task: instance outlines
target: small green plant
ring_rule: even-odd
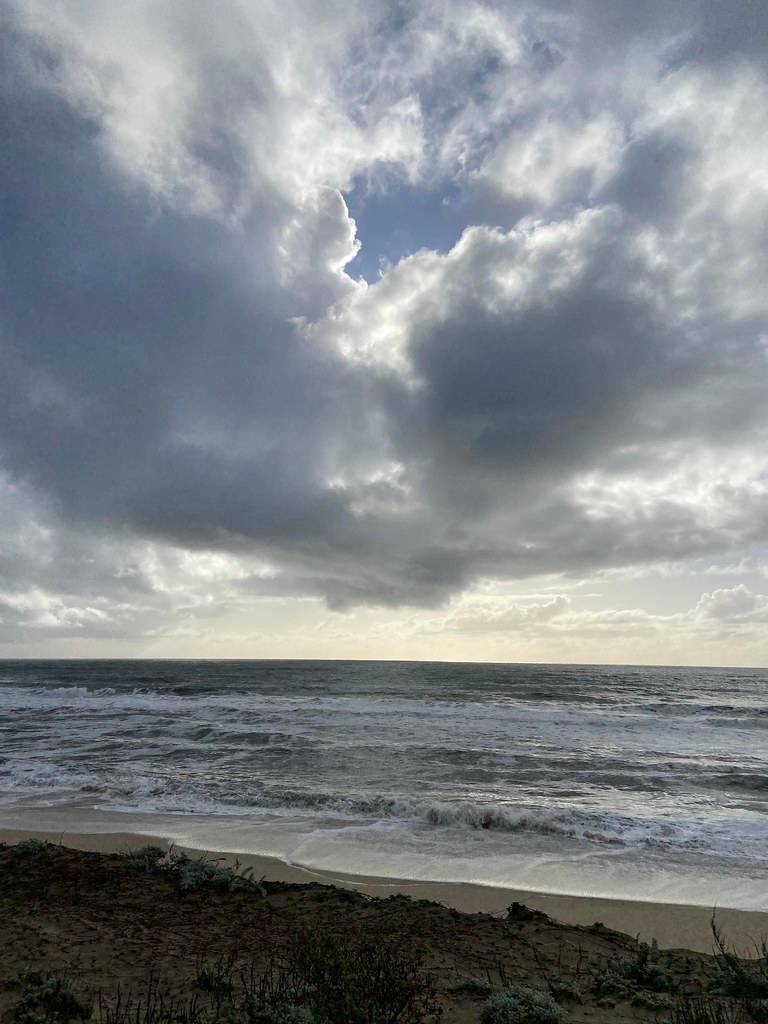
[[[146,845],[138,849],[130,851],[126,854],[126,862],[132,869],[148,872],[157,871],[166,860],[167,856],[167,850],[161,847],[154,845]]]
[[[481,1024],[558,1024],[562,1019],[562,1012],[552,996],[547,992],[522,986],[514,986],[499,992],[490,997],[483,1006],[480,1019]]]
[[[181,892],[188,892],[209,886],[220,889],[232,889],[241,878],[233,868],[221,866],[215,862],[203,858],[191,858],[186,855],[172,855],[170,869],[177,876]]]
[[[17,853],[28,855],[39,855],[47,852],[49,847],[47,841],[35,838],[29,838],[16,844],[15,849]]]
[[[67,979],[39,971],[28,971],[18,976],[17,982],[21,988],[21,997],[13,1011],[14,1024],[70,1024],[70,1022],[88,1020],[91,1015],[91,1005],[83,1000],[75,991]]]

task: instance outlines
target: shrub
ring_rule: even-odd
[[[744,1002],[744,1008],[751,1018],[761,1024],[768,1021],[768,999],[763,998],[761,999],[749,999]]]
[[[431,977],[423,971],[421,956],[388,938],[358,934],[339,936],[314,930],[302,930],[291,936],[286,944],[273,950],[268,968],[259,975],[243,979],[246,995],[240,1014],[242,1024],[261,1024],[274,1019],[263,1014],[286,1006],[300,1007],[311,1012],[317,1020],[350,1024],[419,1024],[430,1016],[437,1020],[440,1014]]]
[[[143,997],[136,999],[130,994],[118,989],[115,998],[108,1002],[100,995],[98,1001],[98,1008],[93,1020],[100,1024],[210,1024],[210,1015],[199,1005],[197,994],[190,997],[176,995],[161,986],[157,976],[151,975]]]
[[[593,978],[592,992],[599,1000],[608,997],[616,997],[620,999],[630,999],[635,992],[635,986],[611,965],[595,972]]]
[[[481,1024],[559,1024],[562,1018],[561,1010],[550,994],[541,990],[520,986],[514,986],[506,989],[490,997],[485,1003],[481,1012]]]
[[[83,1001],[66,979],[38,971],[31,971],[21,974],[17,979],[22,991],[21,998],[14,1008],[13,1019],[17,1024],[69,1024],[74,1021],[90,1019],[91,1006]]]
[[[251,867],[240,872],[238,863],[233,867],[223,867],[215,861],[209,860],[202,856],[195,858],[154,845],[147,845],[136,850],[130,851],[125,855],[128,866],[137,870],[149,872],[166,872],[177,880],[181,891],[186,893],[208,886],[225,890],[241,886],[256,890],[263,896],[268,895],[262,881],[257,881],[251,877]]]
[[[339,937],[318,931],[296,933],[284,944],[275,944],[268,950],[267,967],[252,965],[233,978],[235,955],[211,962],[201,961],[197,971],[197,988],[209,993],[210,999],[202,1001],[199,993],[181,996],[152,977],[147,991],[139,999],[118,992],[115,1000],[98,999],[97,1024],[421,1024],[431,1016],[436,1022],[440,1014],[431,979],[421,969],[421,959],[390,940],[356,935]],[[44,1024],[40,1021],[26,1021],[21,1024]]]
[[[257,1011],[255,1015],[248,1017],[249,1024],[316,1024],[317,1019],[309,1008],[291,1004],[281,1004],[262,1011]],[[239,1019],[243,1019],[241,1014]]]
[[[17,853],[25,854],[38,855],[47,852],[49,844],[44,840],[33,838],[29,838],[16,844],[15,849]]]
[[[310,1004],[319,1017],[331,1020],[378,1022],[382,1024],[416,1024],[427,1014],[436,1010],[432,980],[423,972],[420,955],[403,949],[391,940],[371,940],[358,936],[327,936],[316,932],[297,935],[290,953],[293,964],[304,974],[310,989]]]
[[[736,955],[726,942],[713,917],[711,924],[714,940],[714,953],[719,973],[715,986],[722,994],[739,997],[757,1002],[768,999],[768,943],[764,938],[756,949],[757,956],[752,960],[746,960]]]
[[[493,987],[490,982],[486,980],[470,978],[457,982],[449,987],[448,990],[451,994],[472,996],[479,997],[487,997],[493,992]]]
[[[681,999],[673,1009],[672,1018],[672,1024],[739,1024],[744,1019],[741,1007],[737,1004],[726,1004],[720,1001],[716,1001],[707,996],[689,996]]]
[[[208,885],[223,889],[231,889],[242,887],[258,891],[261,896],[267,895],[263,877],[258,880],[252,877],[252,866],[242,869],[238,861],[233,867],[222,867],[215,861],[208,860],[203,856],[192,858],[185,854],[178,854],[171,852],[168,867],[171,872],[177,876],[182,891],[187,891]]]
[[[182,893],[193,892],[206,886],[211,886],[216,889],[231,889],[238,876],[231,867],[222,867],[213,860],[207,860],[203,857],[187,857],[185,853],[171,854],[169,869],[177,877],[179,888]]]
[[[193,891],[206,886],[210,886],[221,889],[232,889],[239,878],[233,868],[221,866],[202,857],[193,859],[185,855],[174,855],[171,860],[171,871],[177,876],[181,892]]]
[[[631,1005],[635,1007],[657,1010],[665,1009],[670,1006],[670,999],[668,995],[658,992],[640,990],[631,998]]]
[[[196,984],[200,990],[210,992],[218,996],[229,995],[233,992],[234,986],[232,971],[234,964],[234,957],[221,957],[213,962],[203,962],[199,964],[197,969]]]
[[[636,959],[623,962],[621,968],[623,977],[641,987],[649,989],[654,992],[662,992],[669,991],[673,984],[668,971],[659,962],[659,949],[654,939],[651,944],[643,942],[638,943]]]
[[[149,872],[158,870],[166,859],[167,855],[167,850],[161,847],[154,845],[147,845],[133,851],[129,851],[126,855],[126,861],[129,867],[139,870]]]
[[[582,1002],[582,994],[580,990],[573,980],[556,980],[550,981],[548,985],[550,993],[558,1003],[565,1002]]]
[[[614,996],[621,999],[634,998],[638,997],[637,988],[649,990],[654,993],[674,991],[676,985],[668,970],[660,962],[660,953],[654,940],[650,945],[644,942],[638,943],[635,957],[630,960],[617,960],[604,966],[594,975],[593,992],[599,998]]]

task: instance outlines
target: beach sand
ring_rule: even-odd
[[[465,883],[427,882],[323,872],[290,865],[274,858],[249,854],[231,854],[206,849],[205,854],[224,863],[252,867],[254,877],[271,881],[303,884],[314,882],[355,890],[370,896],[406,895],[418,900],[429,900],[466,913],[501,915],[512,902],[517,902],[566,924],[588,926],[598,922],[608,928],[645,941],[655,939],[660,947],[710,953],[712,949],[711,919],[715,909],[718,924],[729,941],[744,955],[754,955],[755,945],[768,934],[768,913],[733,909],[554,894]],[[0,829],[0,843],[13,844],[32,835],[79,850],[107,853],[126,851],[147,843],[167,845],[162,837],[118,832],[101,834],[44,832],[40,831]]]

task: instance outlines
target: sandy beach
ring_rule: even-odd
[[[251,867],[255,877],[269,881],[303,884],[314,882],[350,889],[375,897],[405,895],[417,900],[429,900],[464,913],[502,915],[512,902],[519,902],[565,924],[587,926],[600,922],[608,928],[645,941],[655,940],[661,948],[680,949],[708,953],[712,950],[711,919],[715,909],[718,923],[731,942],[746,956],[763,937],[768,935],[768,913],[733,909],[543,893],[513,888],[498,888],[467,883],[426,882],[317,871],[284,863],[272,857],[207,850],[201,852],[226,864],[238,863],[243,867]],[[0,829],[0,842],[12,844],[33,836],[77,850],[107,853],[124,853],[145,843],[167,844],[164,837],[123,832],[105,833],[58,833],[44,831]]]

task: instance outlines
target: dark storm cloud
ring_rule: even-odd
[[[55,494],[67,518],[110,522],[173,535],[186,541],[209,540],[217,531],[254,537],[303,536],[314,538],[334,533],[344,510],[334,496],[318,488],[327,436],[342,407],[354,417],[361,391],[338,358],[306,345],[286,317],[303,312],[304,299],[268,287],[271,268],[258,265],[268,257],[272,212],[268,203],[253,213],[252,238],[234,237],[214,221],[155,210],[141,197],[126,195],[111,178],[94,140],[95,127],[49,96],[14,94],[0,111],[5,148],[0,188],[5,196],[2,230],[7,246],[3,277],[3,449],[5,466],[43,491]]]
[[[436,291],[441,297],[439,311],[414,312],[409,322],[408,353],[415,373],[424,383],[398,411],[395,431],[407,458],[418,452],[432,471],[444,473],[457,487],[507,486],[506,470],[523,483],[529,475],[539,479],[610,462],[611,453],[640,441],[649,459],[664,441],[726,440],[764,422],[765,350],[758,323],[733,317],[724,336],[710,324],[672,317],[667,282],[626,256],[626,228],[609,216],[583,243],[580,237],[562,238],[563,250],[541,267],[541,285],[522,298],[506,298],[503,288],[476,284],[499,273],[520,274],[536,253],[499,234],[482,232],[470,240],[453,266],[447,265]],[[549,280],[570,274],[572,279],[549,289]],[[637,291],[640,274],[653,294]],[[572,274],[568,262],[580,258],[582,267]]]
[[[766,312],[758,277],[765,266],[768,201],[745,152],[742,193],[737,154],[719,171],[705,103],[723,96],[722,133],[757,146],[757,129],[741,113],[752,82],[768,89],[757,55],[768,19],[762,6],[747,5],[728,23],[719,4],[658,5],[657,18],[641,18],[636,5],[539,4],[507,24],[506,9],[480,5],[462,22],[443,11],[437,25],[459,63],[424,55],[431,8],[374,25],[381,63],[369,66],[371,19],[336,8],[327,16],[359,25],[345,54],[360,57],[336,86],[331,69],[283,88],[317,103],[303,130],[318,140],[297,160],[303,102],[290,106],[281,92],[279,58],[262,47],[227,50],[253,31],[237,21],[225,44],[172,4],[172,39],[173,83],[153,87],[139,117],[133,109],[143,54],[129,45],[103,70],[43,19],[30,27],[20,15],[4,38],[0,173],[2,260],[0,315],[0,467],[17,489],[4,491],[11,519],[0,561],[7,634],[29,621],[72,631],[140,632],[153,600],[171,617],[182,599],[158,583],[130,546],[156,540],[175,549],[229,554],[246,566],[220,589],[222,601],[299,594],[321,595],[335,609],[364,603],[436,605],[482,576],[512,577],[590,570],[741,548],[765,537],[766,504],[755,443],[766,436]],[[352,227],[338,192],[386,164],[409,180],[404,218],[422,186],[433,202],[440,180],[455,210],[492,212],[502,228],[472,227],[449,254],[416,253],[365,290],[341,270],[353,256]],[[604,92],[626,58],[632,75],[646,74],[653,104]],[[401,112],[362,127],[379,89]],[[291,14],[312,38],[311,6],[295,4]],[[140,131],[165,102],[163,130]],[[170,554],[163,580],[184,572]],[[86,4],[85,28],[105,28]],[[105,94],[93,98],[83,63]],[[30,587],[70,594],[62,604]],[[24,532],[31,519],[41,523],[37,540]],[[389,218],[398,216],[396,201],[381,202]],[[336,115],[353,96],[355,116]],[[432,134],[419,149],[418,124]]]

